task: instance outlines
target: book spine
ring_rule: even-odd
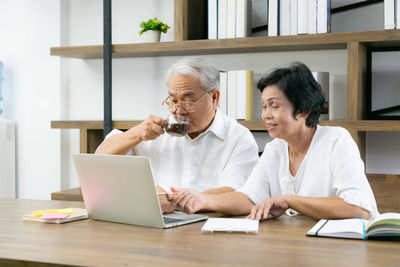
[[[227,115],[227,72],[220,72],[220,90],[219,107],[221,112],[225,115]]]
[[[279,27],[280,35],[282,36],[286,36],[291,34],[290,27],[291,26],[290,19],[290,0],[280,0],[280,10]]]
[[[331,0],[327,0],[327,33],[330,33],[331,31]]]
[[[298,27],[298,1],[296,0],[291,0],[290,3],[290,34],[293,35],[297,35]]]
[[[308,13],[308,0],[298,0],[298,34],[307,34]]]
[[[238,120],[253,120],[253,112],[254,108],[253,104],[254,94],[254,90],[253,86],[254,82],[254,78],[253,71],[249,70],[238,70],[236,80],[237,80],[237,84],[236,88],[237,92],[237,109],[236,116]]]
[[[400,0],[396,0],[395,4],[396,6],[396,29],[400,29]]]
[[[248,0],[236,0],[236,38],[239,38],[246,37],[250,36],[251,24],[251,2]]]
[[[308,34],[315,34],[317,29],[317,0],[308,0],[308,26],[307,28]]]
[[[228,76],[227,81],[228,79],[227,92],[227,115],[235,119],[237,118],[237,72],[235,71],[228,71]]]
[[[226,39],[227,35],[227,0],[218,0],[218,39]]]
[[[395,0],[384,0],[384,29],[386,30],[395,28]]]
[[[246,70],[246,115],[245,120],[251,120],[253,119],[254,103],[254,72],[250,70]]]
[[[317,33],[327,33],[328,31],[328,0],[318,0],[317,5]]]
[[[228,0],[227,3],[227,38],[235,38],[236,36],[236,0]]]
[[[279,19],[279,1],[277,0],[269,0],[268,7],[268,36],[278,36],[279,34],[279,29],[278,25]]]
[[[217,8],[218,1],[216,0],[208,0],[208,39],[217,39],[217,16],[218,6]]]
[[[236,102],[236,117],[238,120],[242,120],[246,119],[246,71],[244,70],[239,70],[237,71],[236,72],[236,97],[237,101]]]
[[[237,92],[237,119],[240,120],[245,120],[246,116],[246,70],[238,70],[237,73],[237,88],[236,86]]]
[[[247,25],[246,29],[247,33],[245,37],[249,37],[252,36],[252,1],[248,0],[247,3]],[[266,19],[267,21],[267,18]]]

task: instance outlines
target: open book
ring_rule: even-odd
[[[56,224],[64,223],[72,221],[80,220],[88,218],[88,214],[86,209],[78,208],[69,208],[65,209],[44,210],[36,211],[32,211],[31,214],[22,216],[24,221],[33,221],[49,223],[58,223]]]
[[[374,220],[370,221],[359,218],[335,220],[321,220],[312,228],[307,233],[308,236],[337,237],[336,238],[366,239],[373,238],[396,237],[400,237],[400,213],[385,213],[377,216]]]

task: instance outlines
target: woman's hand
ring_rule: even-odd
[[[277,196],[279,197],[274,197],[265,199],[262,203],[253,207],[250,214],[249,214],[247,218],[249,219],[256,220],[262,220],[267,219],[276,218],[282,215],[289,207],[288,200],[287,202],[286,196]]]

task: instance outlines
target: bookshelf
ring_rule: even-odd
[[[174,20],[175,30],[174,34],[175,42],[136,44],[112,44],[112,57],[117,58],[204,55],[239,53],[277,52],[291,51],[343,49],[347,51],[347,116],[345,121],[322,121],[320,125],[330,125],[346,127],[352,135],[359,147],[363,158],[365,159],[366,142],[365,133],[371,131],[400,131],[400,121],[365,121],[365,106],[364,102],[367,49],[371,47],[387,47],[400,46],[400,30],[389,30],[358,32],[332,33],[305,35],[268,37],[264,36],[243,38],[211,40],[199,39],[193,35],[194,30],[189,19],[200,17],[196,12],[199,8],[192,5],[198,1],[174,0]],[[81,153],[93,152],[102,139],[103,121],[51,121],[51,127],[61,129],[80,129],[80,149]],[[85,46],[52,47],[49,52],[53,56],[82,59],[98,59],[103,58],[103,45],[98,45]],[[241,123],[252,131],[261,131],[265,129],[262,121],[242,121]],[[113,128],[126,129],[138,124],[138,121],[112,121]]]

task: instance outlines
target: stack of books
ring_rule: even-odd
[[[292,35],[303,34],[307,34],[326,33],[330,32],[330,0],[269,0],[268,7],[268,36],[275,36]]]
[[[250,36],[251,32],[251,0],[208,0],[208,39],[218,39],[235,38],[246,37]]]
[[[254,98],[254,75],[253,71],[249,70],[229,70],[231,71],[220,72],[220,96],[219,107],[222,113],[231,117],[238,120],[253,120]]]

